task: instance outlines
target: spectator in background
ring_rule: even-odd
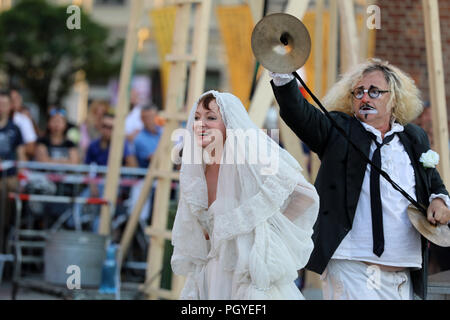
[[[141,108],[141,119],[144,127],[136,136],[134,140],[134,147],[138,164],[142,168],[146,168],[148,167],[157,148],[162,132],[162,128],[157,123],[158,108],[154,105],[146,105]],[[151,216],[151,203],[153,203],[153,198],[156,186],[156,181],[155,181],[150,192],[150,195],[147,199],[141,211],[140,221],[148,223]],[[143,186],[143,179],[141,182],[132,187],[129,200],[129,214],[131,215],[133,209],[133,205],[137,202]]]
[[[94,164],[102,166],[107,166],[111,141],[113,125],[114,125],[114,115],[111,110],[103,115],[100,138],[91,142],[87,150],[85,160],[85,164]],[[122,165],[130,167],[137,167],[137,161],[134,153],[134,149],[132,144],[125,140],[124,145],[124,150],[122,158]],[[104,185],[90,184],[90,193],[83,192],[84,197],[85,196],[97,197],[102,196]]]
[[[14,124],[20,129],[23,140],[26,159],[30,160],[34,158],[37,138],[38,138],[32,121],[24,112],[23,100],[21,95],[17,89],[11,89],[10,92],[10,96],[12,108],[12,112],[11,113]]]
[[[91,142],[87,150],[85,160],[85,164],[90,164],[94,163],[98,165],[106,166],[108,161],[109,151],[111,141],[113,125],[114,125],[114,114],[110,111],[103,115],[102,123],[100,133],[100,138]],[[133,167],[137,167],[137,162],[134,153],[134,149],[132,144],[125,140],[123,159],[122,164],[126,166]]]
[[[162,132],[162,128],[156,124],[156,118],[158,114],[158,108],[154,105],[147,105],[141,108],[141,119],[144,127],[136,136],[134,141],[134,145],[137,159],[139,166],[144,168],[148,167],[153,155],[157,148]]]
[[[78,146],[78,145],[80,141],[80,131],[78,127],[75,123],[71,122],[67,115],[66,109],[55,105],[49,105],[47,110],[48,116],[49,119],[51,117],[51,113],[55,110],[63,110],[64,116],[65,116],[66,124],[64,134],[67,140],[71,141],[74,145]],[[45,131],[44,134],[39,136],[41,137],[45,137],[46,133]]]
[[[52,108],[49,113],[50,117],[48,121],[47,132],[46,136],[38,140],[36,151],[36,161],[43,162],[65,164],[75,164],[79,163],[79,157],[76,145],[66,137],[67,121],[65,109]]]
[[[80,148],[83,159],[89,146],[91,142],[95,140],[100,138],[101,133],[101,129],[103,121],[103,115],[110,109],[108,101],[96,100],[89,105],[87,116],[86,119],[80,126],[80,134],[81,134],[79,146]]]
[[[125,134],[127,138],[132,143],[137,134],[142,130],[144,126],[141,117],[141,111],[142,107],[139,103],[139,97],[137,91],[132,90],[130,96],[130,111],[125,120]]]
[[[37,124],[32,115],[31,112],[30,108],[27,106],[23,106],[22,109],[22,114],[26,115],[31,121],[34,129],[38,137],[42,136],[45,134],[37,125]]]
[[[11,108],[11,103],[9,94],[5,91],[0,91],[0,160],[24,160],[25,156],[22,137],[20,130],[13,122],[10,118]],[[0,199],[0,217],[3,223],[0,232],[2,238],[0,242],[0,252],[5,252],[5,240],[7,239],[6,234],[12,221],[11,206],[11,202],[3,195]],[[18,186],[17,173],[15,167],[10,167],[1,172],[0,185],[2,195],[16,191]]]
[[[107,111],[103,116],[100,134],[100,138],[91,142],[87,150],[85,160],[85,164],[94,164],[102,166],[106,166],[108,162],[110,146],[111,142],[113,125],[114,125],[114,113],[111,111]],[[133,145],[125,139],[124,146],[124,150],[122,158],[122,165],[130,167],[137,167],[137,161],[135,157]],[[80,195],[82,197],[103,197],[104,185],[102,184],[91,183]],[[74,215],[81,216],[82,205],[76,203]],[[92,228],[94,232],[98,230],[99,219],[98,216],[95,220]]]

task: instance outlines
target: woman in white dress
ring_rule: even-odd
[[[302,269],[308,261],[313,248],[311,237],[319,208],[319,200],[314,186],[307,182],[301,173],[301,168],[295,159],[252,122],[240,100],[231,94],[209,91],[201,96],[191,110],[183,140],[180,179],[180,199],[172,233],[173,254],[171,263],[174,273],[187,277],[180,299],[304,299],[294,282],[298,275],[297,270]]]

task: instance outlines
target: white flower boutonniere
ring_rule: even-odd
[[[426,168],[435,168],[436,166],[439,162],[440,157],[438,153],[430,149],[425,153],[422,154],[419,160],[423,165]]]

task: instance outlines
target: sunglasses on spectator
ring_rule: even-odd
[[[365,89],[362,87],[357,88],[353,91],[351,92],[354,97],[359,100],[362,99],[365,93],[368,93],[369,97],[373,99],[377,99],[378,98],[384,93],[386,93],[390,91],[388,90],[381,90],[378,88],[374,86],[372,86],[368,89]]]
[[[49,114],[51,115],[49,116],[53,116],[58,114],[64,116],[62,117],[66,117],[67,115],[66,111],[63,109],[58,109],[55,108],[51,109]]]
[[[112,128],[113,130],[113,126],[111,125],[102,124],[102,128],[111,130]]]

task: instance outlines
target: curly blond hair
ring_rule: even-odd
[[[400,124],[405,125],[419,116],[423,110],[423,104],[421,99],[420,92],[416,86],[413,79],[401,70],[385,61],[376,58],[372,58],[363,63],[356,65],[353,69],[342,75],[339,81],[331,88],[323,99],[324,105],[329,106],[331,111],[339,111],[353,116],[352,103],[352,96],[351,92],[356,83],[369,73],[375,71],[381,71],[387,81],[391,95],[388,103],[392,105],[392,115]]]

